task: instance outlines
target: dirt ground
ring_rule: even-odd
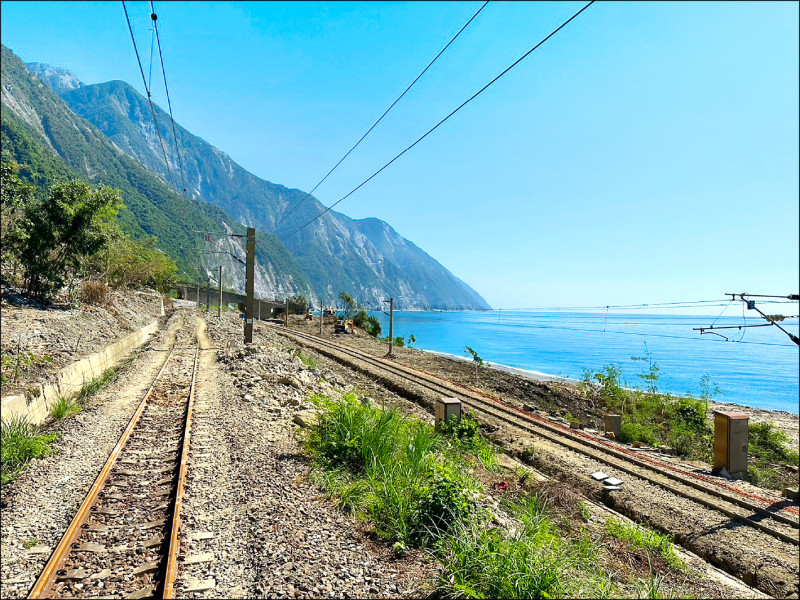
[[[0,345],[2,349],[3,396],[24,392],[31,384],[44,382],[59,369],[107,346],[127,334],[148,324],[161,313],[161,298],[153,291],[111,290],[105,305],[52,306],[46,307],[18,296],[4,292],[0,301]]]

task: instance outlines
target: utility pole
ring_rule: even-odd
[[[200,305],[201,307],[200,298],[200,290],[201,284],[197,282],[196,293],[196,306],[199,311]]]
[[[319,334],[321,338],[323,334],[323,329],[324,309],[321,300],[320,302],[320,330]]]
[[[218,318],[221,317],[222,293],[222,283],[223,267],[221,264],[219,267],[219,279],[218,283],[219,287],[218,291],[219,295],[218,302]]]
[[[289,305],[288,298],[288,296],[285,301],[285,324],[288,328]]]
[[[255,235],[255,228],[247,227],[246,255],[246,280],[245,289],[246,293],[245,308],[245,316],[244,343],[252,343],[253,333],[254,272],[255,252],[255,246],[256,242]]]
[[[388,300],[390,306],[389,317],[389,349],[386,357],[392,357],[393,343],[394,336],[393,335],[393,297]]]
[[[210,312],[210,275],[207,279],[207,297],[206,308],[206,312]]]

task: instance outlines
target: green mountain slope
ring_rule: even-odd
[[[21,173],[39,185],[77,175],[95,184],[103,183],[122,190],[126,208],[118,215],[124,231],[135,237],[150,235],[158,237],[158,246],[177,261],[181,276],[191,280],[205,280],[207,275],[216,273],[216,265],[223,264],[238,288],[242,288],[243,268],[228,254],[208,254],[210,247],[201,232],[207,232],[228,251],[244,258],[240,238],[230,238],[229,233],[244,234],[244,227],[223,210],[207,203],[185,198],[171,189],[156,176],[118,148],[93,125],[73,112],[59,96],[37,78],[30,75],[21,61],[6,46],[2,46],[2,153],[30,166]],[[276,236],[261,231],[258,235],[256,289],[260,296],[280,297],[297,292],[310,295],[310,282],[292,256]]]
[[[482,297],[417,246],[396,233],[389,225],[376,219],[357,221],[332,210],[298,234],[293,233],[325,208],[312,196],[276,227],[281,217],[304,197],[305,193],[260,179],[240,166],[224,153],[181,127],[176,126],[180,157],[176,152],[168,113],[155,108],[175,184],[179,188],[187,187],[187,195],[213,203],[244,223],[276,234],[295,257],[300,268],[308,275],[318,296],[325,301],[335,299],[341,290],[374,307],[378,307],[384,297],[395,296],[399,308],[488,309],[488,305]],[[167,180],[168,176],[147,100],[128,84],[119,80],[61,90],[61,95],[73,111],[90,121],[122,150]],[[183,166],[184,180],[180,174],[179,163]]]

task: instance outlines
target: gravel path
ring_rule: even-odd
[[[435,565],[416,552],[398,561],[384,546],[372,543],[363,525],[336,509],[305,478],[309,468],[309,457],[302,452],[293,418],[299,410],[311,408],[304,400],[308,391],[337,396],[345,389],[341,376],[325,368],[308,368],[293,354],[291,346],[277,336],[260,334],[256,344],[245,350],[236,342],[231,349],[202,352],[193,437],[181,531],[184,551],[178,570],[184,595],[202,597],[240,598],[245,597],[415,597],[435,573]],[[222,321],[213,316],[207,318],[211,346],[241,338],[241,323],[223,315]],[[205,590],[187,593],[189,589]]]
[[[164,359],[165,353],[151,350],[166,347],[174,337],[179,319],[171,318],[164,329],[140,351],[138,359],[124,367],[116,381],[99,392],[82,412],[46,427],[46,431],[60,432],[62,436],[53,444],[56,454],[32,462],[14,483],[4,487],[0,495],[2,506],[2,521],[0,525],[0,598],[21,598],[26,596],[80,505]]]

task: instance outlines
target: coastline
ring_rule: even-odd
[[[751,423],[772,422],[789,436],[790,442],[795,449],[800,448],[800,415],[783,410],[758,408],[742,404],[710,400],[708,419],[713,422],[713,411],[725,411],[746,412],[750,417]],[[562,385],[575,388],[580,382],[579,380],[509,366],[485,361],[484,364],[490,368],[517,377],[531,381]],[[409,348],[426,354],[430,354],[442,359],[458,361],[464,363],[473,363],[469,358],[452,354],[418,348]]]

